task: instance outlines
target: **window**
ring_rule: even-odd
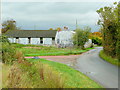
[[[16,39],[19,39],[19,37],[16,37]]]
[[[43,37],[40,37],[40,44],[43,44]]]
[[[19,37],[16,37],[16,43],[19,43]]]
[[[28,42],[30,45],[31,41],[31,37],[28,37]]]
[[[52,37],[52,41],[55,41],[55,37]]]
[[[55,37],[52,37],[52,44],[55,44]]]

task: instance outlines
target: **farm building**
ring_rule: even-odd
[[[12,30],[7,32],[6,31],[6,35],[10,38],[8,38],[11,43],[15,43],[26,44],[37,44],[50,45],[55,44],[55,40],[56,32],[58,31],[54,30]]]
[[[73,46],[73,41],[72,39],[73,35],[75,32],[71,30],[64,30],[60,31],[54,30],[13,30],[6,32],[6,36],[7,35],[10,42],[13,43],[28,44],[43,45],[57,45],[61,47],[64,47]],[[91,46],[92,42],[89,38],[89,41],[84,45],[86,48]]]
[[[73,35],[75,32],[71,30],[63,30],[56,33],[56,39],[55,40],[56,44],[58,44],[63,47],[72,46],[73,46],[73,40],[72,39]]]

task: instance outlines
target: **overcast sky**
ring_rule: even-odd
[[[99,28],[97,24],[96,25],[98,18],[99,20],[99,15],[95,11],[104,6],[111,6],[114,1],[115,0],[113,0],[110,2],[98,2],[94,0],[94,2],[87,2],[86,0],[83,2],[84,1],[80,2],[23,2],[25,1],[19,2],[14,2],[16,1],[10,2],[2,2],[2,21],[9,19],[13,19],[17,21],[17,26],[23,28],[21,29],[30,30],[46,30],[50,28],[54,28],[68,26],[70,30],[76,29],[75,28],[76,20],[76,18],[79,26],[79,27],[83,28],[85,26],[90,26],[92,29],[92,31],[98,31]]]

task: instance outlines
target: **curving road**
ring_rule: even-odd
[[[105,61],[99,57],[99,51],[102,50],[102,47],[96,47],[96,48],[85,53],[81,55],[80,56],[77,60],[75,64],[74,63],[74,68],[79,71],[82,72],[89,77],[103,86],[103,87],[108,88],[118,88],[118,67],[109,63]],[[120,71],[120,68],[119,69]]]

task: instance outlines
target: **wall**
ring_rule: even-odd
[[[53,43],[52,38],[43,38],[43,44],[48,45],[52,45],[52,41]],[[34,45],[40,44],[40,38],[31,38],[31,43],[30,44],[36,44]],[[28,38],[19,38],[18,43],[23,44],[29,44],[28,42]],[[8,38],[8,40],[12,43],[16,43],[16,38]]]
[[[40,38],[31,38],[31,44],[40,44]]]
[[[19,43],[22,44],[28,44],[28,38],[19,38]]]
[[[90,39],[85,43],[84,48],[88,48],[92,46],[92,40]]]
[[[43,44],[46,45],[52,45],[52,38],[43,38]]]
[[[57,44],[65,46],[69,46],[73,45],[73,42],[72,37],[74,33],[74,31],[66,30],[68,31],[63,31],[57,32],[55,42]],[[60,40],[59,41],[59,42],[56,41]]]
[[[8,38],[8,39],[11,43],[15,43],[16,39],[17,38]]]

